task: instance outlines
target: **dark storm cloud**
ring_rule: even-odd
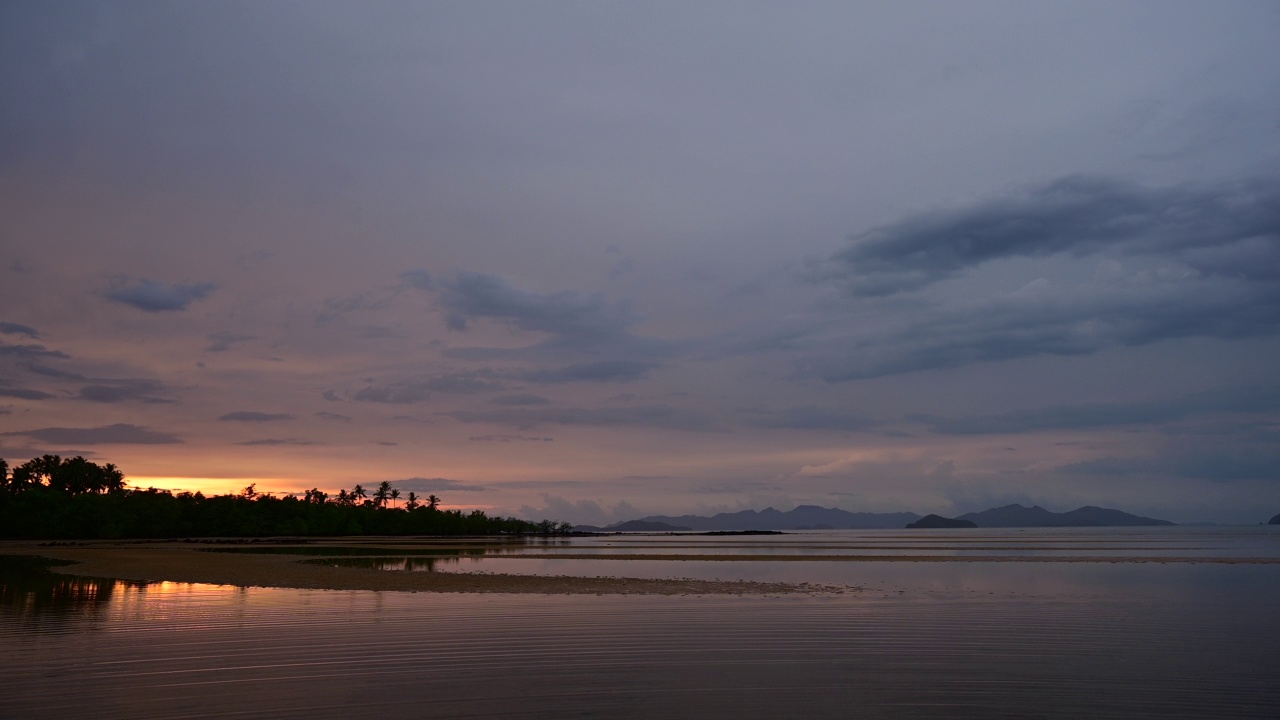
[[[205,298],[218,287],[212,283],[172,284],[143,279],[132,282],[124,281],[105,292],[107,298],[147,312],[185,311],[192,302]]]
[[[780,411],[770,411],[758,409],[743,410],[745,421],[748,425],[765,428],[818,430],[859,431],[875,426],[876,422],[862,415],[856,413],[813,405],[790,407]]]
[[[817,269],[817,277],[840,283],[855,295],[876,296],[914,290],[956,276],[971,267],[1002,258],[1051,256],[1058,254],[1087,255],[1103,252],[1134,254],[1181,254],[1186,261],[1204,272],[1257,280],[1272,280],[1280,276],[1280,186],[1276,178],[1255,178],[1217,185],[1148,188],[1108,178],[1068,177],[1014,195],[958,209],[915,216],[853,236],[854,244],[831,257]]]
[[[1003,434],[1063,429],[1080,429],[1137,424],[1156,424],[1216,413],[1264,413],[1280,410],[1280,387],[1250,387],[1228,388],[1154,401],[1130,403],[1101,403],[1059,406],[996,415],[947,418],[928,416],[912,416],[913,420],[925,423],[936,433],[958,435]]]
[[[300,440],[291,438],[279,439],[270,438],[268,439],[261,439],[238,442],[237,445],[246,446],[307,446],[316,445],[317,443],[310,441]]]
[[[586,295],[575,292],[536,293],[518,289],[498,275],[471,272],[461,274],[444,284],[439,297],[451,327],[456,330],[466,330],[470,321],[481,318],[502,321],[522,330],[581,340],[596,340],[622,335],[637,319],[624,304],[607,302],[600,295]]]
[[[140,426],[129,424],[114,424],[93,428],[51,427],[3,433],[8,436],[23,436],[33,440],[53,445],[139,444],[175,444],[183,441],[171,433],[152,431]]]
[[[39,334],[35,329],[28,326],[16,323],[0,321],[0,334],[9,334],[26,336],[32,339],[39,339]]]
[[[467,411],[455,411],[441,414],[465,423],[484,423],[509,426],[524,430],[548,424],[609,427],[628,426],[697,431],[722,431],[721,426],[712,419],[701,413],[665,405],[632,407],[586,408],[514,408],[505,410]]]
[[[94,384],[82,387],[78,394],[78,399],[101,403],[114,403],[128,401],[137,401],[150,404],[169,403],[174,401],[157,395],[167,392],[166,387],[158,381],[145,379],[121,379],[117,380],[94,380]]]
[[[643,379],[651,369],[658,366],[653,363],[629,360],[604,360],[575,364],[558,368],[525,371],[515,374],[517,379],[540,384],[553,384],[577,382],[625,382]]]
[[[257,339],[256,336],[238,334],[224,331],[208,334],[206,337],[210,344],[204,349],[208,352],[224,352],[230,350],[233,345],[237,343],[250,341]]]
[[[295,415],[284,413],[267,413],[252,411],[235,411],[220,416],[218,420],[226,422],[264,422],[285,421],[295,419]]]

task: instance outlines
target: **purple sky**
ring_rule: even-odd
[[[1070,2],[723,3],[481,2],[4,2],[0,14],[0,455],[14,464],[46,451],[117,463],[135,485],[211,491],[330,489],[387,480],[458,506],[589,523],[675,513],[818,504],[854,510],[959,513],[1017,501],[1062,510],[1092,503],[1180,521],[1260,522],[1280,509],[1280,7],[1271,2]]]

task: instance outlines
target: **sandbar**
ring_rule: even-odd
[[[32,555],[75,562],[51,569],[54,573],[147,582],[200,583],[243,587],[465,593],[528,593],[543,594],[750,595],[842,593],[854,588],[791,583],[609,577],[539,576],[505,574],[438,572],[411,572],[306,564],[304,555],[220,553],[200,552],[198,547],[180,543],[91,543],[52,546],[33,543],[0,543],[0,554]]]

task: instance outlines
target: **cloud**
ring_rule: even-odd
[[[62,351],[48,350],[44,346],[36,344],[15,345],[0,343],[0,357],[8,356],[24,360],[29,360],[37,358],[51,358],[66,359],[71,357]]]
[[[663,405],[596,408],[517,408],[489,411],[455,411],[441,414],[465,423],[485,423],[509,426],[524,430],[547,424],[612,427],[617,426],[634,426],[697,431],[722,431],[721,425],[701,413]]]
[[[0,334],[10,334],[26,336],[32,339],[39,339],[39,332],[29,326],[16,323],[0,321]]]
[[[853,244],[814,268],[814,278],[839,284],[856,296],[879,296],[915,290],[956,276],[973,267],[1002,258],[1041,258],[1059,254],[1082,256],[1103,252],[1134,254],[1179,253],[1206,272],[1256,279],[1275,279],[1280,273],[1280,181],[1270,177],[1251,178],[1223,184],[1151,188],[1103,177],[1068,176],[1003,197],[951,210],[921,214],[854,235]],[[1259,256],[1272,261],[1262,264],[1240,261]]]
[[[222,415],[217,419],[221,421],[248,422],[268,422],[294,420],[295,416],[291,414],[281,413],[267,413],[252,411],[235,411]]]
[[[506,395],[497,397],[490,401],[493,404],[505,406],[536,406],[549,404],[550,400],[541,396],[530,394],[515,394],[513,395]]]
[[[653,363],[625,360],[602,360],[553,368],[504,371],[500,372],[487,368],[470,371],[444,374],[424,379],[402,381],[378,385],[372,384],[356,392],[352,398],[357,401],[391,404],[411,404],[429,400],[433,392],[466,395],[500,391],[508,389],[507,381],[558,384],[576,382],[624,382],[643,378],[649,369],[657,366]],[[494,400],[495,404],[545,404],[547,399],[533,395],[508,395]]]
[[[352,417],[336,413],[322,411],[314,413],[315,416],[323,419],[349,423],[354,421]]]
[[[865,430],[878,424],[877,422],[857,413],[811,405],[793,407],[778,411],[771,411],[760,409],[744,410],[747,424],[763,428],[853,431]]]
[[[158,381],[143,379],[120,379],[118,380],[93,380],[95,384],[83,386],[78,393],[79,399],[100,403],[114,403],[135,400],[150,404],[172,403],[172,400],[155,396],[166,391],[165,386]]]
[[[147,312],[185,311],[190,303],[204,298],[218,288],[214,283],[170,284],[144,279],[140,279],[130,284],[126,281],[110,289],[105,293],[107,298]]]
[[[356,392],[353,397],[355,401],[393,404],[408,404],[426,401],[430,398],[430,391],[426,388],[424,383],[398,383],[384,386],[371,385]]]
[[[236,343],[249,341],[257,339],[256,336],[237,334],[225,331],[220,331],[206,336],[210,343],[205,349],[208,352],[224,352],[229,350]]]
[[[0,378],[0,397],[6,397],[18,399],[33,400],[42,400],[53,399],[55,396],[49,393],[20,386],[6,379]]]
[[[17,431],[2,433],[7,436],[23,436],[34,440],[53,445],[141,444],[175,444],[183,441],[173,434],[148,430],[144,427],[130,424],[114,424],[92,428],[49,427],[23,431]]]
[[[588,499],[570,500],[562,497],[542,493],[543,507],[539,508],[528,505],[521,506],[517,512],[520,517],[532,519],[548,519],[571,522],[575,524],[586,524],[605,526],[615,522],[640,518],[648,514],[639,510],[624,499],[607,508],[597,501]]]
[[[501,321],[521,330],[583,340],[597,340],[622,334],[638,320],[624,304],[606,302],[600,295],[584,295],[576,292],[536,293],[515,288],[501,276],[473,272],[459,274],[456,278],[443,284],[439,298],[451,329],[466,330],[472,320],[483,318]]]
[[[316,445],[317,443],[311,441],[307,441],[290,438],[284,439],[261,439],[238,442],[237,445],[246,446],[305,446]]]
[[[426,270],[417,269],[401,273],[400,278],[413,287],[422,290],[433,290],[435,286],[433,279]]]
[[[499,443],[522,442],[530,442],[539,443],[552,442],[555,440],[550,437],[544,437],[502,434],[488,434],[490,435],[472,436],[467,439],[471,442],[495,442]]]
[[[32,362],[28,362],[24,367],[29,371],[35,374],[56,379],[83,382],[90,379],[81,374],[66,371],[56,368],[39,364]]]
[[[644,378],[651,369],[658,366],[653,363],[630,360],[603,360],[576,364],[556,368],[524,371],[516,374],[517,379],[540,384],[553,384],[575,382],[627,382]]]
[[[1144,476],[1163,479],[1172,477],[1223,482],[1257,480],[1273,482],[1280,478],[1275,468],[1280,467],[1280,434],[1273,428],[1266,431],[1205,438],[1185,437],[1168,443],[1153,454],[1128,457],[1106,456],[1061,466],[1057,471],[1070,476],[1115,477]]]
[[[496,373],[486,368],[473,371],[445,374],[419,380],[409,380],[381,385],[370,385],[356,392],[353,396],[355,401],[395,404],[407,404],[427,401],[433,392],[452,394],[473,394],[505,390],[507,385],[499,380]]]
[[[1167,399],[1128,403],[1099,403],[1059,406],[994,415],[952,418],[918,415],[909,418],[924,423],[935,433],[953,435],[1007,434],[1063,429],[1082,429],[1131,424],[1155,424],[1215,413],[1262,413],[1280,410],[1280,387],[1243,386],[1226,388]]]
[[[488,488],[477,485],[471,485],[458,481],[439,477],[433,478],[412,477],[404,479],[391,481],[394,486],[405,492],[410,491],[421,494],[443,491],[470,492],[486,492]]]
[[[394,290],[390,291],[383,290],[374,292],[364,293],[348,297],[335,297],[324,299],[324,310],[317,315],[317,321],[322,324],[332,322],[338,318],[358,311],[369,310],[383,310],[389,307],[395,299],[398,293]]]
[[[1223,278],[1143,276],[1126,283],[1091,282],[1075,287],[1060,287],[1046,281],[1035,281],[1020,290],[970,302],[957,301],[929,305],[913,315],[905,311],[905,327],[880,330],[852,339],[808,340],[804,370],[836,382],[1041,355],[1076,356],[1092,354],[1113,347],[1148,345],[1166,340],[1195,337],[1231,339],[1270,335],[1280,331],[1280,283],[1244,282]]]

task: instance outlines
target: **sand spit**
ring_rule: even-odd
[[[828,593],[844,593],[854,588],[806,584],[680,579],[594,578],[465,573],[394,572],[371,569],[303,564],[301,555],[199,553],[195,547],[182,544],[92,544],[53,547],[30,544],[6,543],[0,547],[0,553],[38,556],[72,561],[77,564],[54,568],[54,573],[153,582],[203,583],[247,587],[465,593],[605,594],[692,595]]]

